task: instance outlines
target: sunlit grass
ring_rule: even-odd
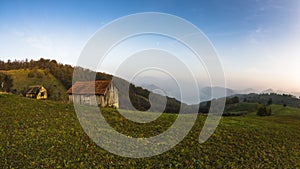
[[[300,118],[300,110],[295,108],[272,105],[272,116],[264,117],[259,117],[254,114],[257,112],[249,112],[246,116],[227,117],[223,117],[215,133],[203,144],[198,143],[199,135],[205,120],[206,116],[199,114],[196,123],[186,138],[180,143],[169,151],[160,155],[154,157],[139,159],[133,159],[121,157],[110,153],[97,146],[83,131],[78,121],[72,104],[63,104],[45,100],[39,101],[12,95],[0,95],[0,168],[19,168],[17,167],[30,168],[105,168],[110,167],[119,168],[123,167],[148,168],[179,168],[177,167],[204,168],[295,168],[300,167]],[[176,120],[177,115],[173,114],[163,114],[154,121],[148,124],[141,124],[130,121],[121,116],[115,109],[100,109],[106,119],[116,130],[134,137],[149,137],[164,131]],[[135,112],[130,111],[126,113],[134,114]],[[152,112],[148,116],[153,116]]]

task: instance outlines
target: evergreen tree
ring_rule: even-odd
[[[13,85],[12,81],[13,82],[12,78],[8,75],[4,73],[0,72],[0,91],[5,92],[10,92],[11,89]]]
[[[271,97],[270,97],[267,104],[270,105],[274,102],[273,101]]]
[[[270,116],[272,111],[270,106],[266,107],[268,106],[263,106],[259,108],[257,114],[259,116]]]

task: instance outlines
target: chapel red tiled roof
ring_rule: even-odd
[[[91,94],[100,95],[104,95],[107,89],[110,85],[111,84],[111,80],[98,80],[96,81],[81,81],[75,82],[71,88],[67,91],[67,94]]]

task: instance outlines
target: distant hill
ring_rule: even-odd
[[[236,94],[234,90],[232,89],[220,87],[205,87],[200,90],[200,94],[201,100],[205,101],[214,99],[221,98],[229,96]]]
[[[259,94],[253,93],[249,93],[251,94],[240,94],[234,95],[239,97],[240,101],[245,102],[259,103],[263,104],[267,104],[270,98],[271,100],[272,98],[272,104],[282,105],[286,104],[285,105],[293,107],[297,107],[300,108],[300,99],[292,95],[288,94],[267,93]]]
[[[0,70],[0,72],[2,72],[11,76],[13,80],[13,86],[11,90],[12,93],[24,95],[27,90],[29,86],[36,85],[40,85],[44,86],[47,90],[48,91],[49,99],[54,100],[67,100],[67,96],[65,87],[64,87],[60,81],[51,74],[48,70],[36,69],[19,69],[17,70]]]
[[[280,90],[275,90],[270,88],[265,90],[264,90],[259,93],[264,94],[268,94],[275,93],[283,95],[282,94],[288,95],[292,95],[298,97],[300,97],[300,92],[290,91],[289,92]],[[256,92],[251,92],[254,93]]]
[[[299,99],[296,98],[300,96],[300,92],[287,92],[276,90],[270,88],[259,92],[251,88],[249,88],[242,90],[237,90],[228,88],[218,87],[205,87],[201,89],[200,97],[201,96],[201,101],[208,101],[215,98],[216,99],[224,97],[232,97],[237,96],[242,100],[247,99],[253,101],[251,102],[256,102],[267,103],[267,102],[270,97],[274,100],[273,104],[286,104],[293,107],[299,107]],[[214,91],[214,98],[212,95],[212,91]],[[223,94],[225,90],[226,94]]]
[[[257,93],[257,90],[256,90],[252,88],[246,88],[248,89],[238,90],[234,90],[235,93],[240,94],[246,94],[253,93]]]
[[[276,91],[270,88],[265,90],[264,90],[259,93],[265,94],[276,93]]]

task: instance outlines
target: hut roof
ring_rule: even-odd
[[[111,80],[98,80],[96,81],[79,81],[74,84],[67,92],[67,94],[89,94],[104,95],[107,89],[110,85],[111,84]]]
[[[26,93],[29,94],[38,94],[42,86],[30,86]]]

